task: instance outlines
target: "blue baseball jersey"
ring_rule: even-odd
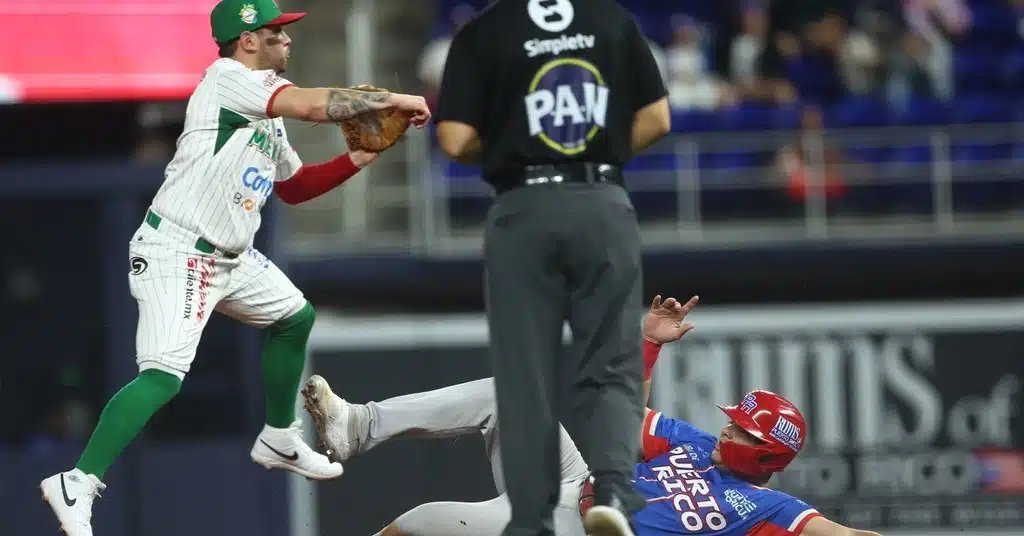
[[[647,499],[647,507],[633,516],[637,536],[692,535],[737,536],[798,536],[807,522],[820,514],[805,502],[779,491],[750,484],[716,468],[710,460],[718,438],[685,422],[651,412],[644,423],[644,445],[645,461],[636,465],[633,485]]]

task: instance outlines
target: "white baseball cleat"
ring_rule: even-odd
[[[95,498],[100,497],[100,493],[106,486],[93,475],[88,475],[76,468],[71,471],[54,475],[44,480],[40,484],[43,499],[51,507],[61,526],[60,530],[68,536],[92,536],[91,517],[93,503]]]
[[[345,461],[358,452],[359,439],[357,433],[353,431],[353,426],[359,424],[360,416],[348,402],[333,393],[327,381],[319,375],[312,375],[301,390],[304,400],[304,407],[311,417],[319,436],[320,442],[324,445],[331,460],[340,463]]]
[[[301,421],[296,421],[288,428],[282,429],[265,426],[255,443],[250,453],[252,461],[268,469],[281,469],[295,473],[312,480],[330,480],[339,477],[344,472],[341,464],[332,462],[325,456],[315,451],[304,442],[302,432]]]
[[[595,505],[589,509],[584,520],[584,528],[588,536],[635,536],[630,526],[629,521],[625,515],[619,509],[609,506]]]

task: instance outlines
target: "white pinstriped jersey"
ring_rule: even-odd
[[[201,236],[222,250],[239,253],[251,245],[261,222],[261,210],[273,191],[274,181],[283,181],[292,177],[303,164],[287,140],[283,119],[268,117],[268,103],[276,91],[291,83],[271,70],[255,71],[230,58],[220,58],[209,67],[189,100],[183,133],[178,139],[175,155],[165,170],[165,180],[152,202],[152,209],[166,219]]]

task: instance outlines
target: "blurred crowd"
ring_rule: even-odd
[[[634,12],[650,39],[651,46],[669,88],[673,108],[712,110],[747,101],[787,104],[799,101],[830,105],[851,94],[876,96],[897,107],[914,95],[947,100],[954,96],[954,49],[971,36],[973,3],[966,0],[735,0],[712,2],[701,0],[636,0],[621,2]],[[419,76],[424,85],[436,95],[451,34],[487,2],[455,2],[442,2],[442,16],[435,29],[436,36],[423,52],[419,64]],[[1005,38],[1024,43],[1018,30],[1005,25],[1024,14],[1024,0],[982,0],[976,3],[991,4],[986,14],[1002,20],[986,21],[1000,26]],[[1018,68],[1007,59],[1006,69]]]
[[[912,137],[879,136],[843,147],[830,137],[827,128],[1003,123],[1024,120],[1024,0],[618,0],[635,15],[662,70],[674,111],[673,130],[688,134],[712,131],[799,132],[766,142],[755,141],[756,135],[731,139],[730,146],[718,151],[702,138],[696,165],[702,184],[732,182],[751,169],[758,179],[748,183],[782,197],[775,204],[760,197],[749,204],[758,208],[776,206],[771,212],[787,218],[804,212],[812,177],[820,177],[831,210],[848,213],[929,213],[933,208],[930,163],[939,158],[973,167],[981,162],[1023,162],[1024,140],[1017,137],[967,143],[955,138],[947,155],[938,154],[925,133],[918,132]],[[486,0],[441,0],[433,39],[419,58],[419,79],[435,97],[452,33],[487,4]],[[955,210],[1015,210],[1024,208],[1024,191],[1019,180],[1014,184],[981,174],[996,183],[968,185],[971,196],[958,190]],[[657,155],[644,154],[631,163],[633,170],[672,171],[678,162],[659,162]],[[729,192],[722,204],[748,214],[739,194]],[[884,183],[878,192],[873,187],[888,176],[913,185],[903,188]]]

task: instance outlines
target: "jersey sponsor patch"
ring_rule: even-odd
[[[726,501],[742,519],[746,519],[749,515],[757,509],[757,505],[746,497],[743,493],[736,489],[728,488],[723,494]]]
[[[242,207],[245,212],[251,213],[262,208],[266,201],[272,194],[274,186],[274,181],[262,175],[258,167],[248,167],[243,173],[241,179],[241,187],[240,191],[236,192],[232,200],[234,204]]]
[[[131,275],[140,275],[145,272],[148,267],[148,262],[144,257],[135,256],[130,259]]]
[[[527,11],[530,18],[537,27],[545,31],[554,33],[561,32],[568,28],[572,23],[574,19],[574,7],[570,0],[529,0],[527,7]]]
[[[527,57],[533,58],[540,55],[549,54],[557,56],[564,52],[571,51],[581,51],[590,49],[594,47],[596,43],[596,36],[592,35],[587,35],[579,33],[573,36],[561,35],[560,37],[551,39],[534,39],[524,42],[523,46],[527,53]]]
[[[784,417],[780,416],[778,420],[770,432],[771,437],[795,451],[800,451],[802,444],[802,440],[799,429],[796,425]]]
[[[186,263],[186,279],[185,283],[183,319],[187,320],[193,318],[193,309],[195,309],[194,317],[197,322],[201,322],[205,318],[207,311],[207,299],[215,265],[215,259],[206,257],[188,257]]]
[[[610,91],[599,69],[588,61],[576,58],[564,58],[550,61],[540,68],[534,77],[529,88],[530,92],[524,99],[530,135],[537,137],[552,149],[562,154],[571,156],[585,152],[588,144],[606,124]]]
[[[257,264],[263,266],[261,267],[265,269],[269,268],[270,264],[270,260],[263,254],[254,248],[248,247],[245,254],[250,258],[254,260]]]

